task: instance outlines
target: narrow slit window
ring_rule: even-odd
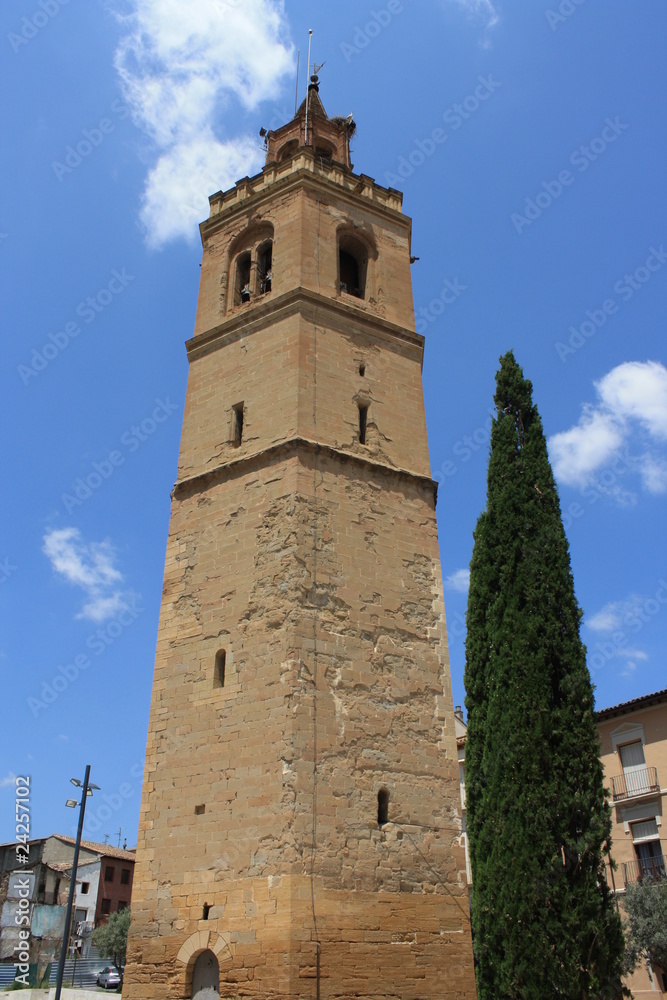
[[[340,290],[358,297],[363,297],[363,293],[360,289],[359,268],[357,261],[353,255],[345,250],[341,249],[339,255],[340,283]]]
[[[364,299],[366,295],[366,282],[368,266],[368,251],[363,242],[350,234],[342,233],[339,238],[338,244],[339,272],[338,276],[340,291]]]
[[[225,686],[226,651],[221,649],[216,652],[215,659],[214,686],[220,688]]]
[[[235,447],[238,447],[242,442],[244,419],[244,404],[242,402],[237,404],[233,407],[232,420],[232,442]]]
[[[208,920],[211,907],[208,903],[204,903],[203,908],[202,919],[204,920]]]
[[[388,790],[383,788],[378,793],[377,821],[379,826],[385,825],[388,821],[389,794]]]
[[[359,375],[362,377],[366,376],[365,375],[366,367],[364,363],[360,363],[359,368]]]
[[[259,249],[258,258],[259,290],[261,295],[271,291],[272,281],[272,245],[270,241]]]
[[[368,409],[370,408],[365,404],[359,404],[359,441],[362,445],[366,445],[367,421]]]
[[[238,257],[236,265],[235,298],[235,304],[239,305],[250,301],[250,286],[251,256],[249,251],[243,253]]]

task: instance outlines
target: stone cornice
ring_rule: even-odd
[[[324,454],[328,457],[337,459],[344,463],[349,462],[363,468],[370,469],[383,475],[418,483],[432,491],[434,508],[437,501],[438,484],[429,477],[404,468],[393,466],[364,455],[358,454],[316,442],[311,439],[295,436],[258,451],[232,460],[193,476],[178,480],[174,486],[171,495],[174,500],[206,489],[218,482],[235,478],[253,467],[257,467],[267,460],[279,459],[286,455],[304,452],[314,455]]]
[[[268,323],[275,323],[297,313],[303,314],[309,321],[323,323],[325,315],[333,328],[349,333],[351,321],[363,328],[364,332],[390,345],[398,343],[405,347],[419,350],[423,359],[424,337],[420,334],[386,320],[382,317],[356,305],[353,296],[337,298],[328,297],[300,285],[274,298],[271,294],[244,307],[240,307],[228,316],[217,326],[188,340],[186,346],[189,362],[240,336],[247,336],[259,329],[266,329]]]
[[[319,191],[325,196],[332,195],[358,208],[361,201],[365,210],[377,215],[379,221],[386,223],[388,217],[411,232],[411,218],[401,213],[402,194],[393,188],[384,188],[366,175],[358,175],[335,161],[322,163],[312,150],[303,147],[291,158],[283,163],[273,163],[266,166],[261,173],[238,181],[235,187],[225,192],[220,191],[209,197],[210,217],[199,225],[203,242],[235,216],[247,213],[251,198],[253,211],[257,209],[266,201],[272,201],[278,195],[304,185]]]

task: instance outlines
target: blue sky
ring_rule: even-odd
[[[476,519],[484,505],[490,417],[498,357],[511,347],[533,385],[557,475],[599,708],[665,687],[667,592],[664,515],[667,492],[667,375],[665,353],[666,226],[664,117],[667,8],[657,0],[635,4],[618,0],[381,0],[376,5],[262,0],[16,0],[0,9],[0,72],[4,101],[0,245],[5,361],[2,371],[4,476],[0,590],[4,725],[0,737],[0,841],[14,838],[14,775],[31,776],[33,836],[74,831],[75,813],[64,808],[72,776],[82,778],[86,762],[101,789],[88,804],[86,836],[135,844],[163,564],[187,376],[184,341],[192,335],[201,255],[197,223],[207,215],[207,195],[262,167],[259,126],[276,127],[293,114],[296,50],[301,49],[303,97],[308,28],[313,29],[313,57],[322,67],[320,92],[328,114],[355,114],[354,169],[404,191],[404,211],[413,218],[414,294],[418,328],[426,337],[424,384],[432,473],[439,482],[438,517],[455,702],[461,704],[466,576]]]

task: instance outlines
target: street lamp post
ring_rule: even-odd
[[[82,788],[82,797],[79,806],[79,818],[68,899],[65,921],[65,926],[58,968],[55,995],[54,1000],[60,1000],[66,958],[69,944],[71,921],[75,890],[78,861],[84,820],[86,800],[88,795],[92,795],[92,790],[100,787],[89,782],[91,765],[87,764],[83,785],[78,779],[72,778],[71,782],[78,788]],[[76,800],[69,799],[65,805],[75,808],[77,804]]]

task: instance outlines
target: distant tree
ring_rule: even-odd
[[[540,417],[532,401],[532,387],[510,352],[500,359],[488,471],[487,504],[475,529],[468,604],[465,677],[468,720],[466,751],[467,820],[472,870],[472,919],[479,1000],[598,1000],[623,996],[621,979],[624,944],[621,923],[604,877],[604,857],[608,854],[611,818],[604,790],[591,682],[579,630],[581,613],[575,598],[567,542]]]
[[[123,968],[125,960],[128,932],[130,924],[130,908],[125,908],[109,915],[107,922],[98,927],[92,934],[92,943],[98,950],[101,957],[111,959],[122,980]]]
[[[633,885],[628,886],[623,902],[628,919],[626,925],[626,963],[628,971],[632,971],[642,958],[649,960],[651,965],[661,967],[667,974],[667,879],[656,880],[645,878]]]

